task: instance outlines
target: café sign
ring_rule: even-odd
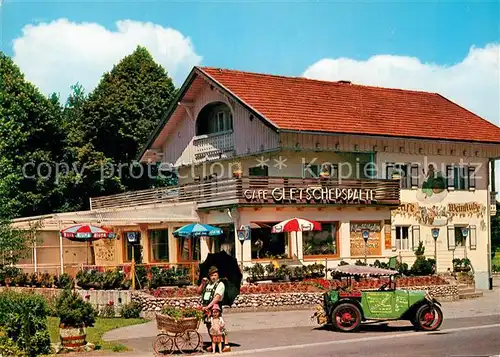
[[[243,195],[246,200],[251,202],[258,201],[264,201],[272,200],[278,203],[291,202],[308,202],[313,201],[327,203],[371,203],[375,202],[376,190],[372,189],[350,188],[344,188],[338,187],[334,188],[322,187],[312,187],[302,188],[292,187],[288,188],[282,187],[278,187],[273,189],[259,189],[255,190],[249,189],[243,191]]]

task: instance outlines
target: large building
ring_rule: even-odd
[[[500,128],[438,94],[358,85],[346,81],[330,82],[195,66],[184,83],[175,101],[140,155],[140,161],[158,163],[165,168],[175,167],[180,186],[125,193],[91,199],[91,211],[59,214],[44,217],[44,235],[51,238],[56,264],[64,267],[68,259],[79,260],[56,234],[58,229],[73,222],[91,222],[107,226],[120,233],[120,240],[95,243],[96,264],[122,264],[134,258],[146,263],[197,263],[210,251],[225,250],[246,264],[290,257],[309,263],[320,261],[330,267],[342,261],[383,260],[396,256],[411,265],[415,259],[414,249],[423,241],[426,256],[437,259],[438,272],[453,270],[453,258],[470,258],[478,288],[487,288],[490,275],[490,217],[495,214],[494,160],[500,158]],[[172,231],[189,222],[201,222],[222,227],[223,237],[190,239],[173,238]],[[293,216],[322,222],[322,231],[302,233],[271,233],[271,226]],[[239,230],[249,230],[248,239],[239,243]],[[34,218],[17,219],[18,226]],[[366,244],[363,238],[365,231],[369,237]]]

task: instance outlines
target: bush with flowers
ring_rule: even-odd
[[[177,321],[182,319],[195,317],[199,320],[202,320],[204,316],[204,313],[201,307],[190,307],[182,308],[165,305],[162,310],[162,314],[166,315],[172,318]]]

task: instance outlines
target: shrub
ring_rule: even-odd
[[[74,280],[69,274],[65,273],[55,279],[55,284],[58,288],[63,289],[73,289],[74,287]]]
[[[90,327],[94,325],[96,313],[91,304],[83,300],[80,295],[66,288],[56,301],[55,306],[61,325],[71,327]]]
[[[424,255],[425,249],[421,240],[415,253],[416,259],[413,265],[410,270],[411,274],[419,276],[426,275],[430,275],[434,273],[435,267],[435,259],[426,259]]]
[[[0,356],[19,357],[25,357],[26,355],[16,344],[13,340],[8,337],[5,331],[1,328],[0,329]]]
[[[6,336],[14,342],[20,350],[24,351],[29,356],[36,356],[50,353],[50,338],[46,323],[46,319],[48,312],[47,304],[42,296],[32,293],[19,293],[10,291],[0,293],[0,326],[4,327]],[[11,348],[11,344],[4,338],[5,348]]]
[[[132,318],[139,318],[140,316],[141,306],[137,303],[133,301],[129,303],[122,306],[120,313],[122,317],[127,319]]]
[[[138,266],[135,268],[135,272],[136,280],[141,288],[147,288],[149,285],[148,274],[147,270],[145,266]]]

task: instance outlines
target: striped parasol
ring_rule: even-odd
[[[70,240],[75,241],[84,242],[88,242],[104,238],[115,238],[116,234],[100,227],[88,224],[79,224],[77,225],[71,226],[60,231],[61,236]]]
[[[295,217],[281,222],[273,226],[272,233],[290,232],[315,231],[321,231],[321,224],[318,222]]]

